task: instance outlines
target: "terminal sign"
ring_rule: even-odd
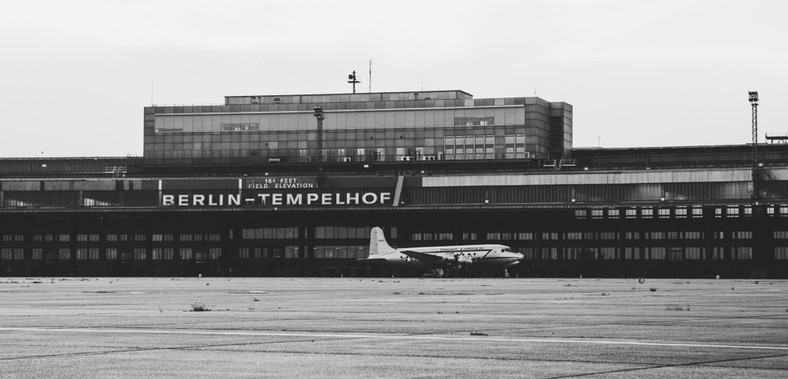
[[[269,190],[305,189],[311,189],[318,188],[317,179],[312,177],[267,177],[265,178],[244,179],[243,188],[250,190],[258,189]]]
[[[197,193],[181,194],[162,194],[161,199],[161,206],[190,207],[212,207],[235,206],[369,206],[390,204],[392,200],[392,194],[388,192],[336,192],[316,193],[312,192],[302,193],[265,192],[265,193],[250,194],[245,196],[238,194],[201,194]]]

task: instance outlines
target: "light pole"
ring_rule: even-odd
[[[752,198],[757,200],[759,197],[759,184],[760,174],[758,164],[758,127],[757,122],[758,92],[756,91],[749,91],[749,101],[752,107],[752,183],[753,189]]]
[[[323,121],[325,118],[322,106],[317,106],[313,108],[315,117],[317,121],[317,155],[316,159],[317,169],[317,180],[318,188],[322,188],[322,171],[323,129]]]

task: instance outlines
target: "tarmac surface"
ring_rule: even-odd
[[[482,377],[553,378],[590,377],[620,378],[641,377],[665,378],[722,377],[788,378],[788,281],[668,279],[664,280],[566,279],[221,278],[0,278],[0,378],[102,377],[107,378],[184,377],[190,378],[233,377],[407,377],[430,378]]]

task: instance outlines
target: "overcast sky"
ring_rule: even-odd
[[[253,95],[351,92],[346,76],[355,69],[361,82],[358,92],[369,91],[369,63],[372,59],[372,92],[460,89],[480,98],[538,96],[549,101],[566,101],[574,106],[574,147],[631,147],[739,144],[751,142],[751,109],[746,92],[760,91],[759,136],[788,133],[788,1],[657,0],[433,1],[195,1],[119,1],[99,0],[43,1],[27,0],[4,3],[0,17],[0,129],[0,157],[70,156],[118,156],[142,154],[143,107],[152,104],[222,104],[224,95]]]

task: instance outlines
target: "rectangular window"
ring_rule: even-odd
[[[188,260],[192,260],[194,256],[193,254],[193,250],[190,248],[182,248],[180,249],[179,250],[179,256],[180,260],[184,261]]]
[[[517,237],[514,239],[521,240],[533,240],[534,238],[534,233],[516,233],[515,237]]]
[[[222,251],[222,249],[220,248],[209,248],[209,259],[213,260],[217,260],[220,259]]]
[[[582,253],[582,248],[576,247],[568,247],[564,249],[563,259],[566,260],[576,260],[580,258]]]
[[[173,258],[173,249],[171,248],[154,248],[150,251],[152,252],[152,259],[155,260],[172,260]]]
[[[649,248],[646,248],[646,259],[655,260],[665,260],[666,258],[666,248],[664,247],[653,247]]]
[[[105,251],[106,256],[106,260],[117,260],[118,258],[118,250],[115,248],[107,248]]]
[[[640,258],[640,248],[638,247],[626,247],[624,253],[624,259],[627,260],[639,260]]]
[[[732,238],[735,239],[751,239],[752,237],[752,232],[750,231],[734,231],[732,234]]]
[[[86,260],[88,257],[88,249],[84,248],[77,248],[76,251],[76,259],[79,260]]]
[[[618,239],[618,233],[616,232],[600,232],[599,235],[599,239],[606,240],[613,240]]]
[[[774,231],[773,234],[773,238],[776,239],[788,239],[788,231]]]
[[[143,248],[134,248],[133,250],[134,260],[146,260],[146,250]]]
[[[613,260],[618,259],[617,253],[617,249],[614,247],[604,247],[600,248],[600,258],[602,259],[609,260]]]
[[[70,260],[71,256],[71,250],[67,248],[60,248],[58,251],[58,256],[60,260]]]
[[[43,256],[43,249],[39,248],[33,248],[32,250],[32,254],[31,256],[32,260],[42,260]]]
[[[472,233],[462,233],[462,240],[465,241],[476,241],[477,239],[477,235],[478,234],[470,232]]]
[[[541,259],[544,260],[557,260],[558,258],[558,249],[554,247],[545,247],[541,249]]]
[[[702,248],[700,247],[686,247],[685,250],[685,256],[687,260],[698,260],[702,259]]]
[[[774,250],[774,256],[775,260],[788,260],[788,247],[775,247]]]
[[[751,260],[752,258],[752,248],[750,247],[734,247],[732,252],[733,254],[733,258],[736,260]]]

